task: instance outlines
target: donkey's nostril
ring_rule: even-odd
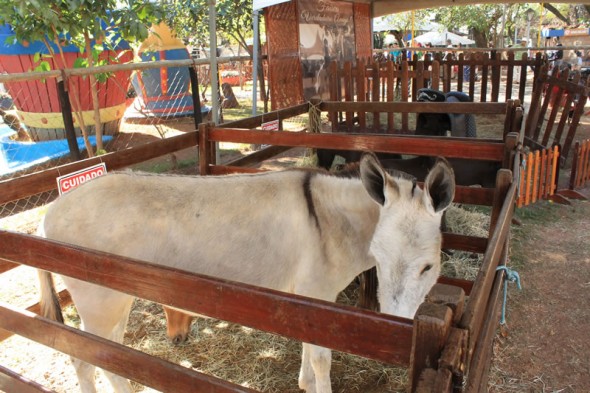
[[[187,340],[187,336],[183,336],[182,334],[177,334],[172,340],[173,344],[178,345],[186,341]]]

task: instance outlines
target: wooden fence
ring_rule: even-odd
[[[528,80],[536,80],[546,60],[540,53],[534,58],[527,58],[525,53],[520,59],[514,57],[514,53],[510,51],[505,59],[493,53],[476,53],[468,55],[462,53],[455,59],[443,60],[439,54],[433,57],[428,56],[423,60],[404,60],[400,62],[386,61],[379,61],[372,59],[358,59],[354,62],[331,62],[329,66],[330,74],[330,100],[334,101],[339,100],[352,101],[355,96],[357,101],[401,101],[416,100],[418,89],[427,87],[447,92],[453,90],[465,92],[476,102],[501,102],[512,99],[524,100]],[[503,85],[504,91],[500,90]]]
[[[569,184],[569,188],[573,190],[577,188],[583,188],[590,183],[590,139],[575,143],[574,150],[571,175]]]
[[[542,149],[557,145],[561,146],[561,159],[562,166],[568,157],[581,118],[584,113],[584,108],[590,94],[590,79],[581,84],[581,75],[577,72],[572,73],[567,69],[560,72],[556,67],[548,74],[548,68],[544,67],[536,80],[533,95],[524,126],[525,139],[524,144],[534,149]]]
[[[521,160],[516,149],[520,135],[509,132],[503,140],[478,140],[463,138],[417,137],[401,135],[322,134],[302,132],[265,131],[252,129],[261,125],[262,115],[218,127],[201,123],[198,131],[30,175],[0,182],[0,204],[56,187],[54,178],[102,161],[111,170],[196,145],[199,149],[199,167],[202,174],[210,174],[257,171],[252,165],[293,146],[432,155],[498,162],[505,168],[498,171],[495,188],[477,188],[457,186],[455,202],[491,206],[491,224],[488,238],[449,233],[443,233],[443,247],[483,254],[483,264],[475,282],[441,277],[442,286],[435,286],[413,321],[306,298],[155,266],[117,256],[5,231],[0,231],[0,267],[12,267],[20,263],[86,280],[167,305],[218,318],[389,363],[409,367],[412,391],[447,392],[460,390],[476,392],[486,385],[492,339],[498,323],[497,315],[504,272],[495,271],[506,259],[510,226],[517,190],[511,170]],[[159,390],[168,391],[190,391],[197,386],[217,392],[251,391],[250,390],[170,363],[12,307],[3,305],[0,309],[0,327],[51,346],[61,351]],[[217,141],[272,145],[266,149],[225,165],[216,164],[214,151]],[[318,105],[305,104],[263,116],[266,122],[274,115],[279,121],[313,111],[330,112],[361,111],[351,103],[322,103]],[[7,380],[10,388],[24,385],[35,391],[43,391],[38,386],[0,369],[0,379]],[[408,103],[384,103],[382,110],[388,113],[415,110],[432,110],[427,106],[410,107]],[[287,325],[268,310],[278,310],[293,316]],[[337,327],[326,333],[322,320]],[[464,301],[465,292],[471,297],[467,305]],[[167,283],[162,283],[161,276],[167,276]]]
[[[549,199],[554,195],[557,190],[557,184],[559,161],[559,145],[551,149],[536,150],[525,155],[520,168],[519,193],[517,203],[518,208],[529,205],[541,199]]]

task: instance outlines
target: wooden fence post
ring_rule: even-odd
[[[437,368],[439,359],[450,332],[453,317],[451,309],[445,305],[429,303],[426,302],[421,304],[416,313],[414,320],[411,361],[410,366],[410,385],[411,392],[416,392],[422,371],[429,368]]]
[[[199,154],[199,171],[202,176],[210,174],[210,167],[209,167],[212,162],[211,157],[212,153],[211,144],[208,139],[209,131],[214,123],[201,123],[199,126],[198,144]]]
[[[436,284],[431,290],[417,311],[414,320],[414,324],[410,374],[411,392],[431,391],[433,390],[425,390],[433,384],[438,390],[447,385],[449,390],[455,373],[462,374],[464,361],[456,361],[457,358],[465,359],[465,353],[467,340],[465,335],[462,345],[447,345],[447,342],[457,343],[457,336],[450,340],[452,325],[457,324],[462,315],[465,302],[465,293],[462,288],[450,285]],[[444,354],[444,365],[439,361]],[[460,354],[456,355],[458,349]]]

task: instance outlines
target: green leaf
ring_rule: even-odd
[[[82,57],[78,57],[75,61],[73,67],[76,68],[84,68],[88,67],[88,61],[87,59]]]

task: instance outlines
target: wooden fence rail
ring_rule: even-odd
[[[557,189],[557,177],[559,165],[559,147],[557,145],[550,149],[536,150],[525,155],[520,169],[519,188],[519,193],[517,201],[518,208],[532,204],[541,199],[548,199],[556,193]]]

